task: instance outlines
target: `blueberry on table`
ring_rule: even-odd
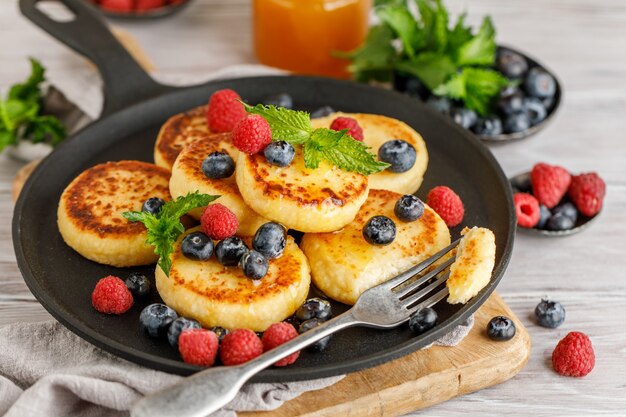
[[[159,303],[155,303],[144,308],[141,313],[139,318],[141,327],[152,337],[161,337],[165,336],[170,325],[178,316],[174,310],[164,304]]]
[[[496,136],[502,134],[503,130],[501,121],[496,115],[493,115],[482,118],[479,118],[475,125],[473,126],[472,131],[478,135],[485,136]]]
[[[578,218],[578,211],[574,204],[570,202],[565,202],[560,204],[552,209],[552,215],[561,214],[565,216],[570,218],[575,224]]]
[[[379,160],[387,163],[391,165],[388,170],[395,173],[401,173],[410,170],[414,165],[416,161],[416,151],[414,147],[406,141],[398,139],[394,139],[386,142],[379,148],[378,155]]]
[[[565,309],[559,302],[542,299],[535,309],[535,315],[540,326],[548,328],[557,328],[565,321]]]
[[[474,125],[478,119],[478,117],[475,111],[466,108],[454,106],[450,111],[450,116],[455,123],[466,129],[470,129]]]
[[[126,286],[131,292],[134,296],[139,297],[143,297],[149,293],[151,286],[149,279],[143,274],[139,273],[131,273],[125,281]]]
[[[262,279],[268,272],[269,264],[268,260],[260,253],[254,250],[250,250],[243,255],[240,260],[239,263],[240,268],[243,270],[245,276],[251,279],[256,280]]]
[[[534,97],[526,97],[524,100],[524,107],[525,111],[528,115],[531,125],[537,125],[545,119],[547,115],[547,111],[546,107],[542,101]]]
[[[177,317],[171,324],[168,329],[167,334],[168,341],[171,346],[178,349],[178,340],[182,331],[189,329],[196,328],[201,328],[200,323],[195,320],[182,317]]]
[[[220,151],[216,151],[208,155],[202,163],[202,170],[205,176],[210,179],[221,179],[231,177],[235,170],[235,163],[228,153]]]
[[[528,129],[531,125],[529,117],[526,112],[521,112],[506,116],[504,123],[504,131],[507,133],[515,133],[522,132]]]
[[[269,259],[276,258],[282,255],[286,246],[286,238],[287,232],[284,226],[275,222],[269,222],[262,225],[256,232],[252,241],[252,248],[264,256]]]
[[[450,99],[446,97],[431,96],[427,99],[426,104],[438,112],[445,115],[449,115],[452,105],[452,103]]]
[[[393,242],[396,236],[396,226],[392,219],[385,216],[379,215],[369,219],[363,228],[362,232],[364,237],[367,242],[373,245],[387,245]]]
[[[490,320],[487,326],[487,334],[490,339],[497,341],[505,341],[509,340],[515,336],[516,330],[515,325],[512,320],[507,317],[503,316],[496,316]]]
[[[573,228],[576,222],[570,217],[561,212],[558,213],[551,216],[546,224],[546,228],[549,230],[558,231],[568,230]]]
[[[535,227],[541,229],[543,229],[546,225],[548,221],[552,214],[548,208],[544,205],[540,203],[540,217],[538,222]]]
[[[321,339],[308,347],[309,350],[317,352],[321,352],[327,349],[330,343],[332,336],[332,334]],[[302,334],[318,326],[324,321],[317,318],[312,318],[314,319],[307,320],[301,323],[298,330],[299,333]]]
[[[184,256],[190,259],[204,261],[209,259],[213,252],[214,247],[213,240],[205,234],[201,232],[194,232],[185,236],[181,244],[181,251]]]
[[[411,315],[408,324],[410,329],[416,334],[421,334],[429,330],[434,327],[437,321],[438,316],[435,310],[431,308],[427,307],[425,308],[421,308]]]
[[[295,315],[299,320],[304,321],[316,318],[323,321],[327,320],[332,317],[332,310],[330,302],[316,297],[307,300],[303,305],[298,308]]]
[[[209,330],[213,332],[217,335],[219,343],[220,342],[221,342],[226,335],[230,332],[229,330],[219,326],[216,326],[209,329]]]
[[[335,113],[335,109],[330,106],[323,106],[313,111],[310,115],[311,119],[319,118],[328,116],[333,113]]]
[[[289,109],[293,109],[293,100],[292,96],[286,93],[282,93],[274,95],[265,98],[262,102],[262,104],[267,105],[272,105],[278,107],[283,107]]]
[[[225,266],[237,266],[243,255],[249,251],[249,249],[241,239],[237,237],[229,237],[219,241],[215,247],[215,254],[219,263]]]
[[[524,88],[528,94],[534,97],[542,99],[555,96],[556,90],[556,81],[553,76],[543,69],[539,67],[535,67],[530,70],[524,81]]]
[[[151,197],[144,202],[142,207],[142,211],[145,212],[155,215],[158,214],[163,206],[164,206],[165,202],[163,199],[156,197]]]
[[[517,88],[507,88],[502,90],[497,101],[496,106],[499,112],[505,115],[509,115],[519,113],[525,111],[524,104],[524,96],[522,92]]]
[[[509,50],[502,49],[498,51],[496,59],[496,66],[497,70],[510,79],[519,79],[523,77],[528,70],[528,61],[521,55]]]
[[[294,158],[295,154],[295,150],[293,146],[289,143],[285,141],[275,141],[267,145],[264,151],[264,155],[268,163],[275,166],[281,167],[285,167],[290,165]]]
[[[411,222],[416,220],[420,218],[424,213],[424,203],[417,197],[413,195],[404,195],[397,201],[394,207],[394,214],[402,221],[407,222]]]

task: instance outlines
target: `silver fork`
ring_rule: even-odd
[[[433,306],[448,294],[447,286],[435,292],[447,279],[450,272],[440,274],[454,262],[453,256],[424,275],[412,280],[418,274],[424,271],[458,245],[459,239],[437,253],[393,278],[362,293],[353,307],[342,314],[273,349],[246,363],[236,366],[224,366],[212,368],[199,372],[171,386],[143,398],[132,407],[131,417],[204,417],[229,403],[236,395],[245,382],[257,373],[283,358],[310,345],[339,330],[355,326],[363,326],[384,329],[394,328],[408,320],[412,313],[421,308]],[[422,288],[418,288],[435,277],[434,281]]]

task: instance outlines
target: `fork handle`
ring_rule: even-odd
[[[283,358],[308,346],[337,331],[363,323],[354,317],[352,310],[348,311],[267,352],[248,362],[237,366],[221,366],[201,371],[171,386],[143,398],[136,403],[131,410],[131,417],[168,417],[172,416],[183,417],[204,417],[228,404],[236,395],[245,382],[257,373]]]

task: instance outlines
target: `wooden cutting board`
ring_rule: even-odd
[[[475,315],[475,324],[469,335],[456,347],[435,347],[415,353],[377,367],[350,374],[338,383],[325,389],[306,393],[271,412],[260,412],[238,413],[239,417],[284,417],[288,416],[333,417],[348,415],[352,417],[387,416],[398,416],[506,381],[518,373],[524,366],[529,358],[531,341],[528,332],[498,294],[494,293]],[[493,342],[486,336],[485,329],[488,321],[496,315],[504,315],[514,320],[517,330],[515,337],[508,342]]]

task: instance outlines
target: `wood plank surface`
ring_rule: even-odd
[[[562,107],[553,123],[537,136],[520,142],[491,147],[506,173],[511,175],[524,171],[540,160],[561,164],[573,171],[598,171],[608,184],[604,211],[596,223],[583,233],[566,238],[548,239],[518,233],[512,261],[498,290],[508,305],[528,329],[533,341],[529,364],[512,380],[494,387],[448,401],[410,415],[447,416],[468,415],[549,416],[626,416],[626,331],[623,323],[626,313],[626,86],[626,2],[615,0],[471,0],[446,0],[454,13],[468,9],[471,22],[478,22],[483,14],[491,14],[498,30],[498,41],[528,52],[556,72],[565,89]],[[158,79],[203,80],[211,72],[229,65],[256,62],[251,45],[249,0],[198,0],[180,15],[161,21],[118,24],[136,37],[156,66]],[[84,64],[84,60],[18,15],[16,1],[2,1],[0,7],[0,92],[5,92],[11,84],[22,79],[28,70],[27,55],[40,58],[49,70],[49,78],[60,86],[91,85],[94,70]],[[24,284],[15,263],[11,240],[12,203],[10,197],[10,182],[20,165],[0,155],[0,324],[41,320],[50,316],[36,302]],[[596,369],[584,379],[563,378],[552,372],[548,359],[558,340],[571,330],[585,331],[591,336],[597,355]],[[567,310],[567,320],[561,328],[552,331],[535,325],[531,318],[534,307],[542,295],[548,295],[562,302]]]

